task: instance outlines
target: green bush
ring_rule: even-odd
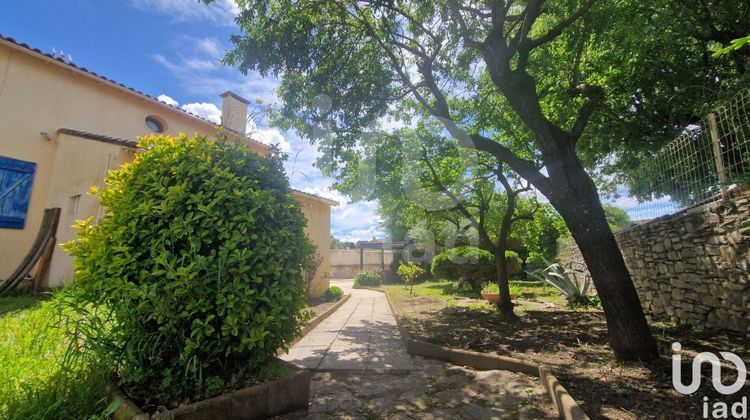
[[[325,291],[324,296],[327,301],[337,301],[341,299],[343,297],[344,293],[342,289],[340,287],[336,286],[331,286],[333,287],[330,287]]]
[[[376,272],[372,271],[360,271],[355,275],[353,287],[355,288],[370,287],[380,287],[381,283],[380,275]]]
[[[431,269],[432,274],[436,279],[459,280],[467,284],[477,293],[481,292],[484,285],[496,281],[496,272],[495,259],[491,252],[470,246],[460,246],[449,249],[433,258]],[[510,251],[506,251],[506,258],[508,265],[508,273],[509,277],[519,271],[519,261],[517,253]]]
[[[94,191],[107,213],[96,226],[89,221],[78,222],[78,239],[65,245],[75,259],[77,310],[88,312],[87,342],[117,357],[116,370],[121,387],[138,401],[157,405],[199,399],[216,392],[217,380],[226,386],[239,386],[238,379],[252,377],[299,333],[306,299],[302,271],[313,251],[303,231],[306,221],[290,191],[279,156],[263,157],[242,146],[185,135],[178,138],[152,136],[141,141],[142,151],[133,162],[107,175],[103,191]]]
[[[404,260],[403,255],[403,251],[399,250],[394,250],[392,259],[389,265],[390,278],[388,280],[389,283],[394,283],[399,282],[400,278],[396,275],[401,264]]]

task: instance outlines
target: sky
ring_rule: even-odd
[[[278,102],[275,92],[279,80],[254,73],[244,75],[236,69],[223,66],[218,62],[231,46],[230,35],[241,33],[234,20],[237,10],[231,0],[218,0],[211,6],[202,5],[195,0],[4,0],[0,12],[0,34],[44,51],[68,54],[74,63],[113,80],[218,123],[220,116],[220,93],[231,90],[251,101],[260,99],[267,104]],[[383,236],[373,202],[349,203],[347,198],[331,188],[332,180],[323,176],[313,165],[318,153],[316,147],[301,139],[292,131],[280,131],[261,122],[253,130],[253,138],[268,144],[277,144],[288,154],[287,173],[294,188],[336,200],[341,204],[331,210],[332,235],[346,241],[366,240]]]

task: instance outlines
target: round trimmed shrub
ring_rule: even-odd
[[[144,150],[134,161],[107,175],[104,189],[96,193],[107,212],[99,223],[79,222],[78,239],[66,245],[75,259],[77,306],[88,313],[88,343],[115,356],[118,379],[126,392],[142,402],[157,401],[162,404],[203,398],[223,387],[243,386],[237,381],[254,375],[299,333],[306,296],[302,268],[308,263],[313,250],[303,231],[306,221],[291,193],[279,155],[266,158],[223,139],[181,137],[150,136],[139,144]]]
[[[472,290],[479,293],[486,284],[496,281],[496,268],[494,255],[486,250],[469,246],[461,246],[448,249],[433,258],[431,269],[432,275],[436,278],[440,279],[459,280],[469,285]],[[517,273],[519,269],[519,261],[517,253],[510,251],[506,251],[507,271],[509,277]]]
[[[381,280],[380,276],[377,272],[371,271],[360,271],[354,276],[353,286],[354,288],[371,287],[379,287],[381,284]]]
[[[340,287],[336,286],[331,286],[333,287],[330,287],[325,291],[324,296],[325,300],[330,301],[337,301],[343,298],[344,293],[342,289]]]

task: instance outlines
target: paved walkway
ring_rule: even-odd
[[[346,370],[410,371],[415,367],[407,352],[398,330],[396,322],[384,293],[369,290],[351,289],[351,282],[332,282],[353,296],[337,310],[291,348],[288,354],[280,357],[302,368],[323,371]]]

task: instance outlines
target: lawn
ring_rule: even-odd
[[[16,419],[27,418],[96,418],[98,414],[103,414],[107,406],[106,400],[107,370],[85,358],[85,352],[76,351],[70,353],[66,351],[71,342],[71,331],[64,320],[69,319],[68,314],[59,312],[57,308],[58,298],[54,296],[47,300],[31,296],[18,295],[0,298],[0,307],[5,315],[0,315],[0,399],[0,418]]]
[[[446,306],[453,307],[468,307],[478,310],[493,312],[492,307],[478,295],[467,289],[460,287],[459,282],[444,280],[419,283],[413,286],[413,296],[408,287],[401,285],[389,285],[384,287],[393,298],[395,306],[404,303],[413,304],[418,300],[420,304],[428,306],[424,309],[428,314],[430,307],[439,310]],[[522,312],[528,309],[546,305],[565,306],[565,297],[556,289],[539,281],[517,281],[510,281],[510,293],[515,296],[514,302],[518,311]],[[419,299],[423,297],[428,299]]]
[[[680,341],[684,349],[698,351],[732,351],[745,360],[750,359],[746,338],[738,333],[719,331],[698,331],[661,324],[652,324],[652,330],[657,339],[663,356],[655,363],[636,363],[624,364],[614,361],[607,340],[606,322],[600,309],[572,310],[564,306],[558,293],[537,283],[513,282],[518,297],[516,309],[518,320],[508,321],[499,316],[493,307],[456,288],[454,282],[440,281],[415,285],[412,294],[401,285],[384,286],[400,318],[402,324],[413,338],[451,347],[506,355],[548,365],[556,372],[564,384],[592,418],[612,418],[621,419],[690,417],[702,412],[703,396],[731,403],[738,399],[717,394],[710,385],[710,378],[705,377],[698,392],[686,397],[673,390],[670,359],[672,342]],[[737,372],[723,368],[724,383],[731,383]],[[683,359],[683,372],[688,375],[691,358]]]
[[[10,312],[13,312],[39,305],[44,300],[49,296],[47,295],[14,294],[10,294],[0,298],[0,316]]]
[[[73,317],[69,311],[61,310],[59,306],[65,294],[36,296],[21,294],[0,297],[0,388],[0,419],[48,418],[53,419],[84,419],[107,418],[107,413],[114,408],[107,405],[108,366],[91,358],[84,352],[67,352],[73,333]],[[310,302],[310,309],[320,314],[336,303],[320,300]]]

